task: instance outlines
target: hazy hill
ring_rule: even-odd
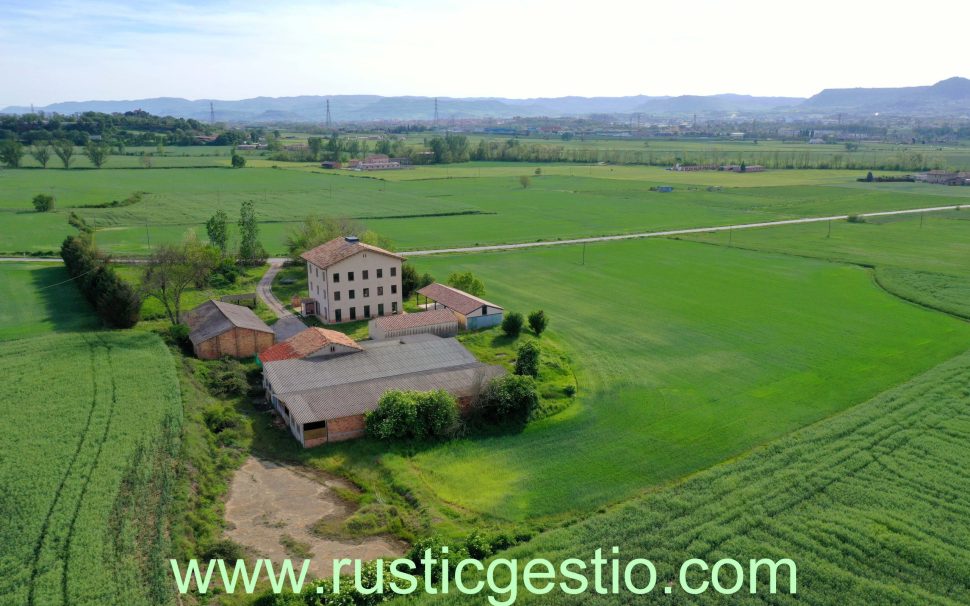
[[[970,79],[952,78],[927,87],[827,89],[808,99],[785,97],[760,97],[732,94],[701,96],[681,96],[567,97],[520,99],[497,98],[438,98],[439,118],[491,118],[580,116],[594,114],[628,114],[639,112],[646,116],[699,117],[771,113],[830,114],[834,113],[863,114],[881,113],[888,114],[970,116]],[[35,108],[42,111],[69,114],[83,111],[118,112],[140,109],[154,114],[209,120],[211,103],[217,120],[244,122],[321,122],[325,120],[329,99],[332,119],[338,122],[388,120],[431,120],[434,116],[435,98],[418,96],[341,95],[325,96],[308,95],[292,97],[260,97],[232,101],[203,99],[195,100],[166,97],[149,99],[66,102]],[[29,107],[5,107],[1,113],[27,113]]]

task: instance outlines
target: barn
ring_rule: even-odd
[[[444,284],[433,283],[417,291],[417,294],[425,297],[425,308],[430,310],[447,309],[453,312],[461,327],[469,330],[473,330],[495,326],[502,322],[504,312],[503,308],[478,297]]]
[[[370,339],[378,340],[416,334],[433,334],[443,337],[451,337],[458,333],[458,321],[454,313],[446,309],[438,309],[420,312],[400,314],[393,316],[385,316],[371,320],[368,326]]]
[[[190,329],[189,338],[192,343],[195,355],[201,359],[216,359],[224,357],[246,358],[251,357],[273,346],[276,339],[272,329],[259,318],[247,307],[210,299],[192,310],[187,315],[186,322]]]

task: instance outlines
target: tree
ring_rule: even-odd
[[[184,242],[180,245],[164,244],[156,248],[146,264],[141,284],[142,292],[148,297],[153,297],[161,302],[171,323],[175,325],[181,323],[181,301],[185,290],[196,284],[205,272],[205,267],[199,264],[199,257],[189,252],[188,248]]]
[[[536,167],[534,171],[534,175],[539,176],[541,176],[542,172],[541,167]]]
[[[110,153],[110,147],[104,142],[89,141],[85,146],[84,152],[92,164],[97,168],[101,168],[107,160]]]
[[[746,164],[744,160],[742,160],[739,166],[739,172],[745,173],[747,169]]]
[[[265,262],[266,252],[259,240],[259,229],[254,202],[250,200],[242,202],[240,211],[239,226],[240,232],[239,259],[241,263],[251,265],[259,265]]]
[[[308,145],[311,156],[313,161],[317,161],[324,146],[323,138],[319,137],[308,137]]]
[[[419,275],[413,266],[406,262],[402,264],[401,274],[402,284],[402,298],[407,299],[415,291],[420,289],[434,282],[433,276],[429,273]]]
[[[241,154],[233,153],[231,157],[231,164],[232,168],[241,168],[245,167],[246,163],[246,159]]]
[[[541,350],[537,341],[531,340],[518,347],[514,371],[516,375],[522,375],[526,376],[537,377],[539,372],[539,365]]]
[[[548,319],[543,310],[536,310],[529,314],[528,319],[529,326],[537,336],[540,336],[546,328],[548,324]]]
[[[485,286],[483,281],[470,272],[455,272],[450,274],[447,280],[448,285],[473,295],[481,297],[485,294]]]
[[[510,337],[517,337],[521,332],[524,322],[522,314],[515,312],[509,312],[503,319],[501,326],[503,333]]]
[[[527,188],[531,185],[531,180],[529,176],[524,175],[519,177],[519,182],[522,188]]]
[[[418,439],[423,440],[445,438],[454,434],[459,425],[459,410],[455,397],[443,390],[425,392],[409,391],[388,391],[380,399],[376,410],[366,414],[366,429],[369,434],[380,439]]]
[[[75,149],[74,143],[71,141],[62,139],[54,141],[52,145],[54,152],[61,161],[65,169],[69,169],[69,168]]]
[[[311,215],[306,217],[303,222],[294,227],[287,235],[286,240],[287,249],[290,257],[296,261],[300,261],[300,255],[304,252],[333,239],[361,232],[363,228],[360,224],[350,219]]]
[[[208,237],[211,244],[219,249],[222,254],[226,254],[228,242],[228,216],[226,212],[220,209],[211,217],[206,221],[206,228]]]
[[[24,153],[23,145],[15,139],[11,138],[4,141],[0,146],[0,160],[10,168],[15,168],[19,167]]]
[[[51,157],[51,154],[49,144],[45,141],[38,142],[35,142],[31,147],[31,154],[36,161],[45,169]]]
[[[874,181],[874,177],[872,172],[870,170],[867,174],[866,178],[866,182],[872,182]]]
[[[46,194],[37,194],[32,201],[34,207],[37,212],[48,212],[53,210],[55,200],[53,196]]]

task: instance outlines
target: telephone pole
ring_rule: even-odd
[[[332,120],[330,106],[330,101],[328,98],[326,101],[326,127],[329,129],[332,125]]]
[[[210,100],[210,124],[214,124],[215,122],[214,104]]]
[[[438,100],[437,96],[434,100],[434,111],[433,126],[434,130],[437,130],[439,123],[439,117]]]

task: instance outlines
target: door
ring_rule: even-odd
[[[385,304],[381,303],[379,304],[378,305],[378,316],[383,316],[384,314],[384,305]]]
[[[336,309],[335,312],[335,322],[339,323],[340,322],[342,321],[341,313],[341,309]]]

